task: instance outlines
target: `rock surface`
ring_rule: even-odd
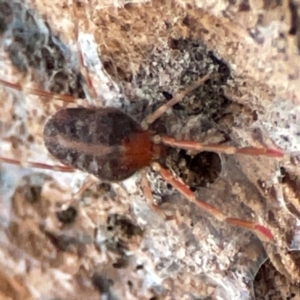
[[[0,262],[1,266],[1,299],[216,299],[300,299],[299,238],[298,218],[300,213],[299,194],[300,109],[299,62],[300,33],[297,2],[239,1],[157,1],[132,3],[120,1],[49,1],[43,0],[19,1],[0,0],[0,78],[21,85],[25,91],[1,87],[0,126],[1,156],[21,160],[24,167],[1,164],[0,192],[1,218]],[[103,183],[91,177],[94,183],[81,195],[76,194],[89,175],[78,172],[63,173],[26,167],[25,163],[31,161],[54,165],[58,164],[47,152],[43,144],[43,123],[61,107],[85,105],[92,100],[85,98],[87,73],[93,84],[94,105],[118,107],[140,121],[153,110],[199,77],[212,73],[212,79],[192,93],[154,124],[153,130],[173,136],[203,142],[224,143],[236,146],[257,146],[278,147],[287,153],[283,159],[277,159],[237,155],[231,156],[208,153],[194,155],[178,150],[171,151],[166,162],[169,168],[195,191],[196,195],[231,216],[255,221],[270,228],[274,235],[274,241],[266,242],[244,230],[226,225],[208,216],[166,185],[158,175],[147,169],[154,198],[164,213],[177,218],[168,221],[147,202],[141,186],[141,173],[121,183]],[[29,87],[74,96],[77,100],[70,104],[48,97],[36,97],[29,91]],[[87,67],[80,67],[78,54],[80,49]]]

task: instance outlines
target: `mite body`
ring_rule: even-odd
[[[251,230],[263,238],[272,239],[273,235],[269,229],[255,222],[247,221],[226,216],[219,210],[202,200],[197,198],[187,185],[173,176],[171,172],[162,164],[167,152],[167,147],[176,147],[194,152],[209,151],[230,154],[261,155],[275,157],[282,157],[284,152],[274,149],[249,147],[239,148],[226,145],[210,144],[204,144],[192,141],[178,140],[168,136],[154,136],[147,128],[168,109],[180,101],[187,95],[209,79],[209,75],[205,75],[193,83],[182,92],[177,94],[165,104],[160,107],[144,120],[141,125],[128,115],[115,108],[68,108],[60,110],[49,119],[44,128],[44,137],[45,145],[51,154],[64,164],[64,166],[50,166],[46,164],[27,161],[26,165],[33,167],[69,172],[78,169],[94,175],[105,181],[120,181],[129,177],[144,167],[151,165],[155,171],[159,172],[163,179],[189,200],[200,208],[220,221]],[[20,84],[13,84],[0,78],[0,83],[8,87],[21,90]],[[20,161],[9,158],[0,157],[0,161],[15,164],[22,165]],[[49,93],[33,89],[28,90],[34,94],[42,96],[53,96]],[[69,103],[72,99],[68,96],[56,96]]]
[[[147,130],[142,129],[141,125],[128,115],[115,108],[67,108],[59,111],[49,119],[44,128],[44,137],[45,145],[50,153],[65,165],[74,167],[78,169],[92,174],[104,181],[120,181],[129,177],[142,168],[150,165],[152,161],[158,160],[164,156],[164,152],[165,146],[161,144],[155,144],[152,140],[152,134]]]

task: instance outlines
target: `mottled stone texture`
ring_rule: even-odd
[[[134,3],[119,1],[49,1],[43,0],[19,1],[0,0],[0,76],[8,81],[22,84],[24,92],[1,87],[0,116],[1,156],[22,160],[23,168],[1,164],[0,174],[1,276],[0,299],[152,299],[298,299],[300,274],[298,259],[299,233],[297,222],[300,214],[299,195],[300,96],[299,83],[299,4],[295,1],[197,1],[157,1]],[[168,221],[146,201],[138,174],[120,184],[102,182],[92,177],[94,183],[83,193],[76,194],[86,180],[86,174],[79,172],[69,174],[26,167],[25,162],[32,161],[54,165],[59,163],[44,148],[43,133],[45,122],[61,108],[82,106],[92,103],[98,106],[115,106],[129,114],[138,122],[177,92],[207,72],[213,73],[212,78],[153,124],[151,130],[180,138],[242,146],[258,146],[279,147],[288,154],[282,159],[218,155],[208,153],[196,154],[175,150],[169,153],[167,160],[168,167],[192,188],[198,197],[219,208],[229,216],[257,221],[271,229],[275,237],[273,242],[261,241],[249,232],[223,224],[209,217],[171,189],[154,172],[146,170],[151,182],[154,199],[165,215],[173,217]],[[70,105],[48,97],[37,97],[28,92],[28,86],[80,98]],[[89,89],[94,100],[85,95],[92,81],[94,88]],[[80,66],[79,49],[87,68]]]

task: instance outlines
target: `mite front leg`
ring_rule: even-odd
[[[190,201],[194,203],[201,209],[217,219],[217,220],[225,222],[229,224],[250,230],[261,238],[265,240],[273,240],[273,235],[269,229],[262,225],[256,223],[235,218],[230,218],[224,215],[221,211],[209,204],[205,202],[200,199],[197,199],[193,192],[182,182],[174,177],[169,170],[165,169],[161,165],[157,163],[153,163],[152,167],[155,171],[159,172],[165,181],[170,184],[179,192],[183,195]]]
[[[183,99],[186,95],[194,90],[204,83],[205,81],[209,79],[210,75],[208,74],[200,78],[191,85],[185,89],[181,92],[177,93],[174,97],[165,104],[161,106],[150,115],[143,120],[142,124],[141,124],[144,129],[148,129],[148,126],[151,124],[167,111],[168,109],[172,107],[176,104],[183,100]]]
[[[235,154],[251,155],[258,156],[281,157],[285,156],[283,152],[277,149],[259,148],[249,147],[237,148],[232,146],[215,144],[203,144],[198,142],[190,141],[177,140],[171,137],[165,136],[155,138],[155,142],[160,142],[166,145],[173,147],[179,147],[177,148],[199,152],[204,151],[209,151],[218,153]]]

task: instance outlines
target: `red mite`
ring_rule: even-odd
[[[213,144],[202,144],[197,142],[177,140],[167,136],[155,136],[147,129],[148,125],[158,118],[169,108],[183,99],[185,95],[195,89],[210,77],[207,75],[197,81],[183,92],[178,94],[166,104],[162,106],[145,120],[141,125],[128,115],[115,108],[68,108],[60,110],[49,119],[44,128],[44,137],[45,145],[51,154],[68,167],[61,166],[55,167],[37,163],[26,163],[30,166],[69,172],[75,168],[94,175],[104,181],[121,181],[129,177],[141,169],[151,165],[155,171],[159,172],[165,181],[169,183],[183,195],[201,209],[213,216],[220,221],[224,221],[230,224],[251,230],[262,238],[273,239],[273,235],[269,229],[257,223],[228,217],[219,210],[207,203],[197,198],[187,185],[173,176],[169,170],[163,167],[167,147],[177,147],[188,150],[199,151],[211,151],[230,154],[238,153],[248,155],[262,155],[274,157],[280,157],[284,155],[281,151],[263,148],[256,148],[250,147],[242,148]],[[9,87],[20,89],[19,85],[10,83],[0,79],[0,83]],[[22,164],[15,160],[1,157],[0,161],[17,164]],[[32,90],[30,91],[40,95],[40,91]],[[63,100],[69,101],[67,97]]]

